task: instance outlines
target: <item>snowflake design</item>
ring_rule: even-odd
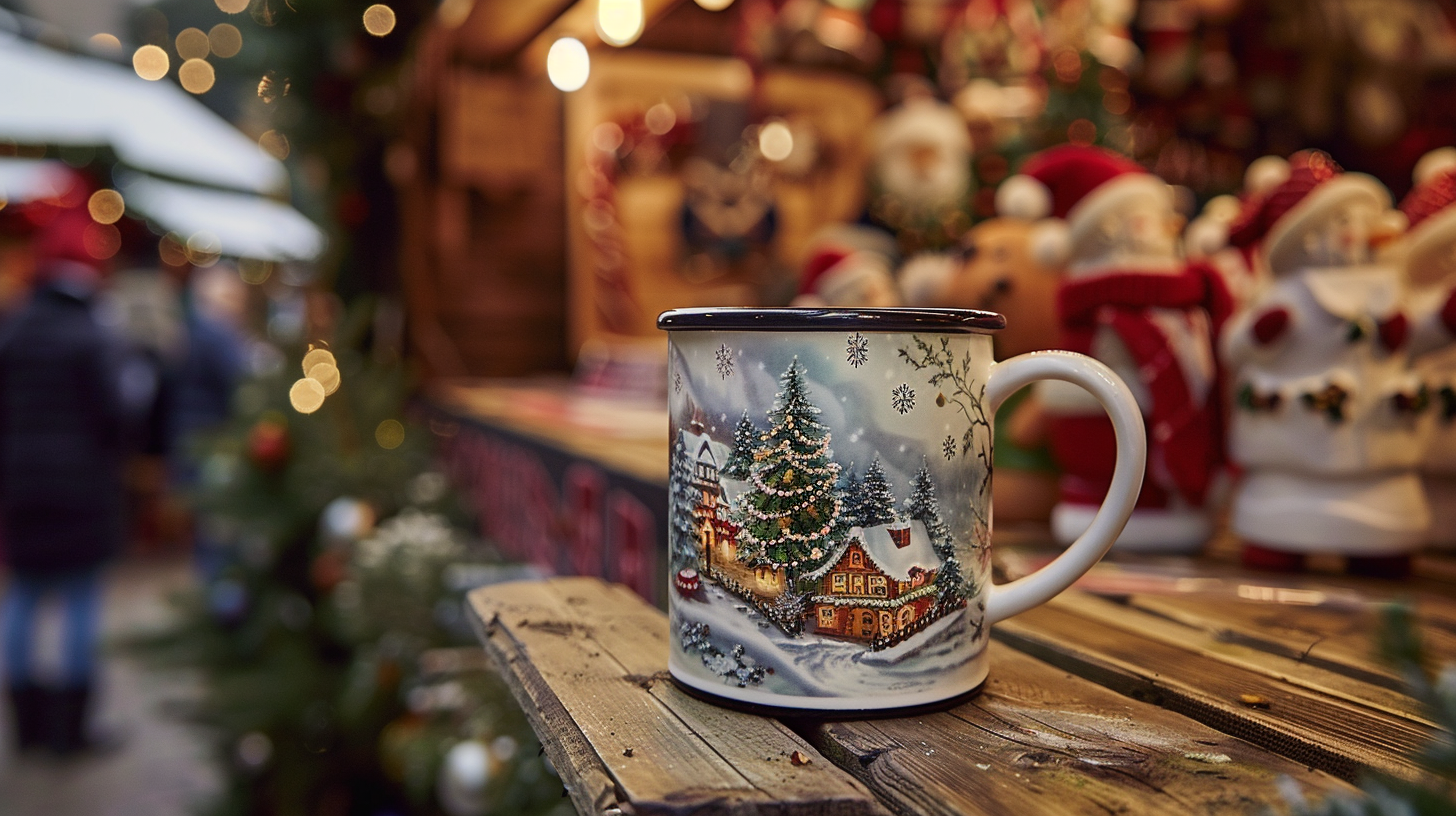
[[[867,362],[868,352],[868,340],[861,334],[857,332],[848,339],[847,350],[847,361],[853,368],[858,368]]]
[[[674,393],[680,393],[682,385],[682,376],[680,371],[675,371],[673,375],[673,381],[672,379]]]
[[[720,345],[720,349],[715,353],[716,361],[716,367],[722,379],[725,379],[733,374],[734,370],[734,363],[731,350],[725,345]]]
[[[905,383],[892,390],[892,407],[902,415],[909,413],[915,406],[915,392]]]
[[[952,435],[947,435],[943,441],[942,446],[942,450],[945,458],[948,462],[955,457],[957,450],[956,441]]]

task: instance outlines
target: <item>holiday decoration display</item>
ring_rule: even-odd
[[[794,306],[883,307],[900,305],[900,299],[893,273],[893,261],[897,254],[893,238],[883,231],[872,227],[853,225],[833,225],[822,230],[811,240],[807,259],[800,277],[799,294],[793,301]]]
[[[1294,570],[1309,551],[1345,554],[1351,572],[1399,575],[1408,570],[1409,554],[1423,542],[1431,515],[1416,468],[1420,453],[1418,425],[1429,399],[1407,367],[1409,323],[1402,311],[1397,268],[1373,261],[1372,247],[1396,228],[1387,191],[1371,177],[1343,171],[1325,152],[1303,150],[1289,158],[1287,178],[1264,194],[1250,198],[1229,234],[1234,245],[1254,249],[1255,262],[1267,268],[1271,282],[1227,326],[1220,345],[1235,403],[1229,427],[1229,453],[1244,472],[1233,501],[1231,528],[1244,539],[1243,559],[1250,565]]]
[[[1092,360],[1064,353],[993,364],[989,333],[1004,321],[990,312],[946,310],[713,309],[668,311],[659,324],[670,332],[670,367],[683,378],[669,398],[672,455],[668,520],[674,575],[669,601],[670,669],[676,681],[699,693],[746,703],[815,710],[876,710],[943,701],[971,691],[984,676],[986,624],[1046,600],[1069,584],[1111,544],[1135,500],[1143,447],[1143,431],[1132,397]],[[1122,437],[1109,514],[1073,548],[1075,561],[1031,578],[1040,587],[1001,611],[988,606],[993,410],[1005,395],[1038,376],[1068,376],[1105,400]]]
[[[998,360],[1053,347],[1055,338],[1049,330],[1056,324],[1056,293],[1061,281],[1060,268],[1040,263],[1034,250],[1038,227],[1030,219],[1007,216],[980,222],[962,238],[962,255],[953,262],[908,267],[902,271],[901,283],[908,305],[982,309],[1004,313],[1008,325],[993,337]],[[1048,421],[1038,398],[1028,389],[1010,397],[997,413],[995,432],[996,476],[993,487],[998,521],[1047,521],[1058,496],[1058,469],[1050,451]]]
[[[1207,502],[1209,483],[1221,463],[1218,411],[1220,397],[1214,362],[1213,337],[1232,306],[1219,275],[1205,266],[1183,262],[1177,247],[1179,220],[1167,185],[1125,157],[1100,148],[1070,145],[1037,153],[1008,184],[1023,188],[1006,203],[1024,212],[1040,197],[1043,212],[1061,220],[1042,227],[1040,247],[1047,261],[1064,247],[1066,274],[1058,292],[1059,346],[1103,360],[1129,384],[1147,420],[1149,464],[1137,507],[1117,543],[1119,548],[1187,552],[1200,548],[1212,532]],[[1057,540],[1068,543],[1087,528],[1111,478],[1112,426],[1082,390],[1060,383],[1046,383],[1038,394],[1052,417],[1052,446],[1062,472],[1060,500],[1051,517]],[[1065,239],[1052,241],[1059,223]]]
[[[1409,222],[1403,248],[1405,277],[1410,289],[1408,298],[1411,326],[1411,356],[1425,398],[1429,400],[1421,465],[1423,484],[1432,512],[1430,539],[1432,544],[1445,549],[1456,547],[1456,148],[1446,148],[1427,154],[1415,168],[1415,187],[1399,206]]]
[[[926,249],[939,249],[953,245],[970,225],[971,167],[971,142],[965,121],[953,107],[917,94],[881,116],[870,137],[874,159],[868,210],[872,219],[896,234],[901,251],[907,254]]]

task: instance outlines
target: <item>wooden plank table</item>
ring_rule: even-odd
[[[1328,573],[1293,579],[1247,574],[1218,552],[1197,562],[1119,562],[1095,569],[1081,589],[994,627],[990,677],[982,695],[950,710],[917,717],[855,721],[773,720],[721,709],[685,695],[667,678],[667,617],[621,587],[582,577],[479,589],[469,598],[486,648],[524,705],[580,812],[656,814],[777,813],[788,814],[1265,813],[1289,808],[1280,791],[1294,785],[1312,798],[1343,790],[1367,770],[1418,780],[1423,772],[1408,757],[1441,733],[1372,654],[1377,608],[1392,597],[1413,600],[1430,650],[1442,661],[1456,660],[1456,571],[1437,558],[1406,583],[1363,581]],[[1004,574],[1033,568],[1042,554],[1012,548],[998,566]]]

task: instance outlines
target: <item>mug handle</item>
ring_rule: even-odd
[[[1107,495],[1087,530],[1054,560],[1028,575],[1005,584],[988,586],[985,609],[985,622],[992,624],[1040,605],[1070,587],[1110,549],[1133,511],[1142,484],[1146,462],[1146,439],[1142,414],[1131,392],[1110,368],[1091,357],[1067,351],[1041,351],[1024,354],[992,365],[986,394],[993,413],[1007,397],[1036,380],[1051,379],[1077,384],[1089,392],[1101,403],[1112,421],[1116,440],[1116,462]]]

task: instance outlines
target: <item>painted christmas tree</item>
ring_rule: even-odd
[[[697,540],[693,514],[693,510],[698,498],[692,484],[692,464],[689,459],[684,434],[679,430],[672,450],[669,476],[670,528],[671,556],[674,569],[680,569],[695,563],[697,558]]]
[[[896,520],[895,507],[896,502],[891,486],[877,457],[866,471],[862,484],[859,523],[865,527],[889,524]]]
[[[862,513],[861,500],[863,490],[860,478],[851,464],[840,480],[839,491],[842,509],[841,516],[847,527],[862,526],[861,517]]]
[[[781,389],[769,414],[771,428],[760,436],[749,475],[750,489],[740,499],[740,557],[752,565],[782,568],[791,584],[799,574],[819,566],[831,553],[832,546],[847,530],[836,488],[841,468],[831,460],[829,431],[816,417],[821,411],[809,401],[802,368],[795,359],[780,379]]]
[[[749,478],[754,448],[759,436],[759,432],[750,419],[746,409],[734,431],[732,450],[720,474],[724,477],[742,481]]]
[[[912,480],[911,494],[905,503],[906,513],[910,519],[923,521],[935,552],[943,559],[949,557],[954,553],[949,529],[941,517],[935,486],[928,469],[928,464],[923,461]]]

